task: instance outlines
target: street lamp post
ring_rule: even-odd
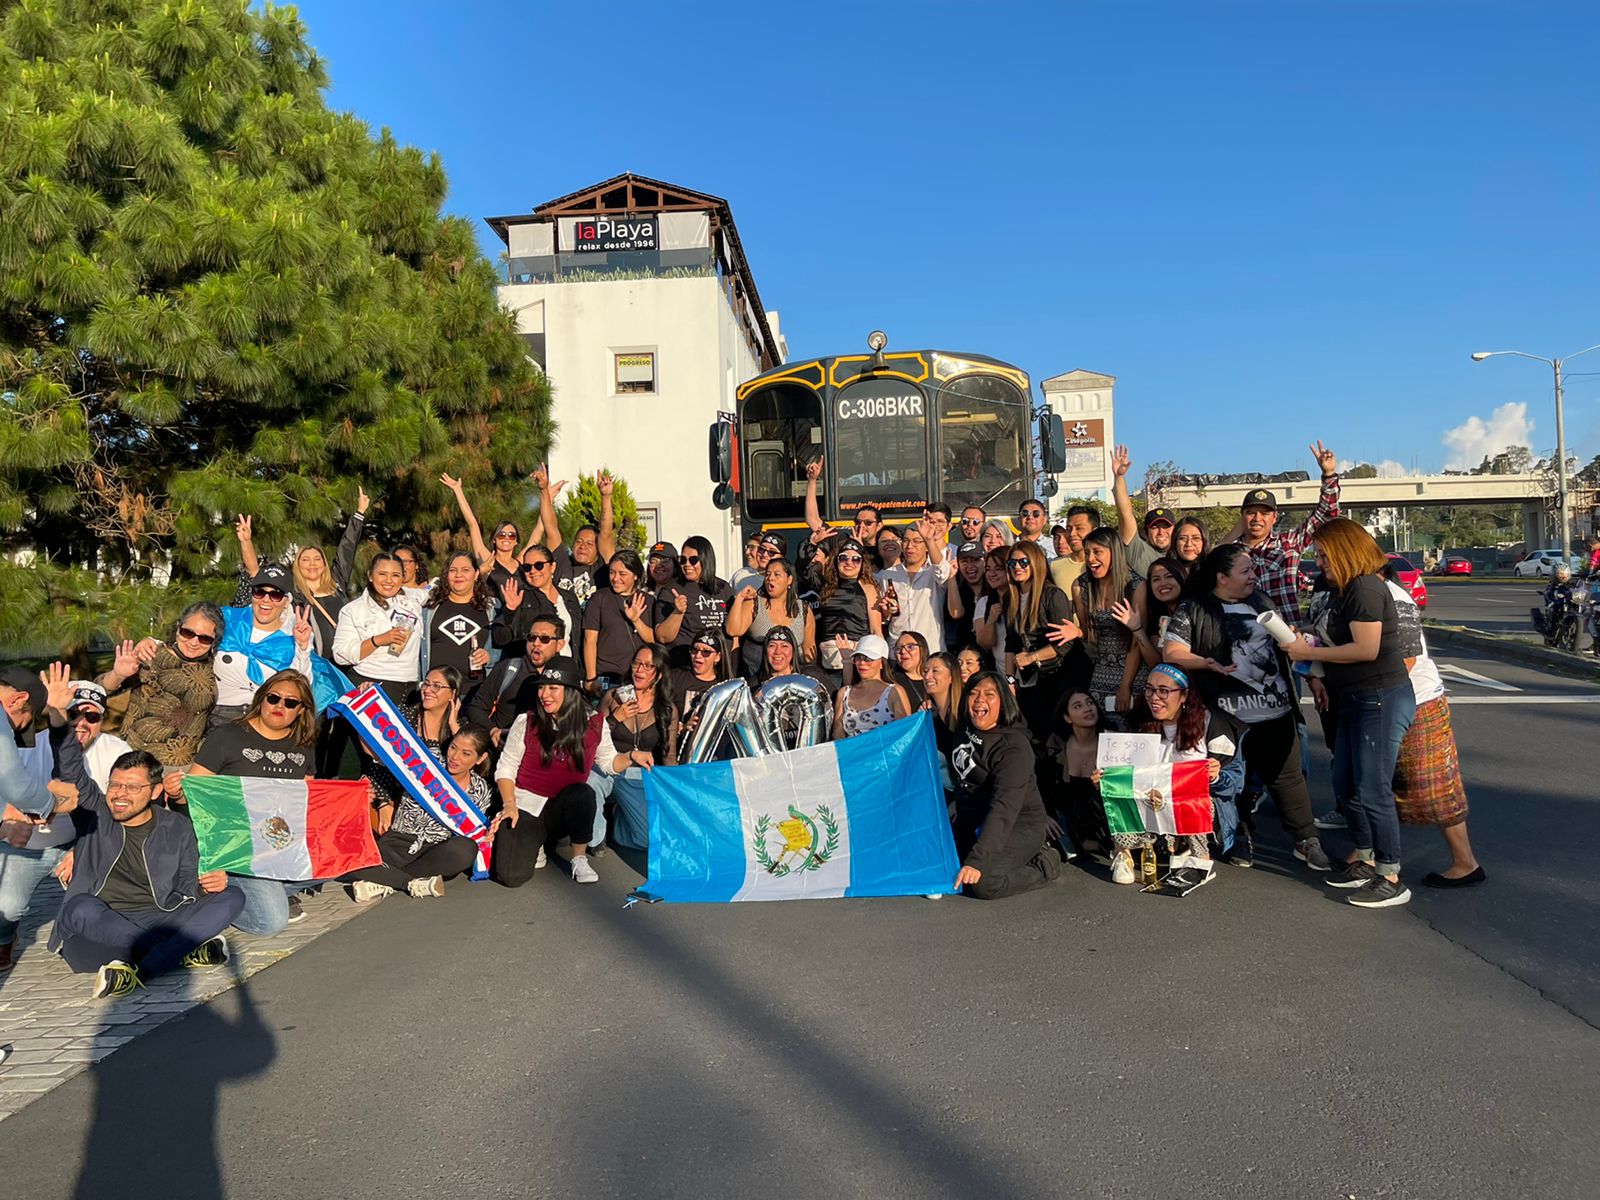
[[[1556,455],[1557,460],[1558,524],[1560,532],[1560,549],[1563,559],[1570,553],[1572,542],[1568,496],[1568,484],[1565,445],[1562,370],[1564,362],[1600,348],[1600,343],[1562,358],[1548,358],[1515,350],[1471,353],[1473,362],[1481,362],[1494,356],[1509,355],[1522,357],[1545,363],[1553,369],[1557,440]]]

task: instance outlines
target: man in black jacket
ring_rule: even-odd
[[[565,642],[560,625],[552,615],[540,615],[531,620],[525,639],[526,656],[502,659],[477,688],[463,716],[464,723],[484,725],[490,729],[493,743],[497,749],[517,715],[531,710],[537,701],[537,686],[533,681],[545,663],[564,653]]]
[[[227,961],[227,944],[221,934],[243,909],[244,895],[230,886],[208,893],[199,883],[198,845],[189,819],[153,803],[162,793],[162,765],[147,751],[130,751],[115,760],[104,792],[90,776],[80,745],[67,726],[66,710],[73,701],[65,667],[57,663],[49,672],[47,691],[57,778],[77,789],[77,807],[72,816],[79,830],[71,879],[50,939],[50,949],[60,952],[75,972],[96,972],[95,998],[121,996],[141,985],[141,980],[178,966],[214,966]]]

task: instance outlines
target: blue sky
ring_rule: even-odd
[[[1348,460],[1395,461],[1429,470],[1525,439],[1540,453],[1555,445],[1550,371],[1524,359],[1470,363],[1471,350],[1511,348],[1562,356],[1600,341],[1600,84],[1593,69],[1600,5],[1521,3],[1132,3],[550,5],[489,0],[302,0],[300,12],[333,77],[330,102],[442,156],[452,186],[447,207],[471,218],[515,212],[628,169],[729,198],[765,304],[780,311],[794,357],[856,351],[878,326],[898,345],[977,350],[1018,363],[1037,380],[1079,366],[1117,375],[1118,430],[1140,464],[1163,458],[1195,471],[1311,469],[1305,443],[1320,436]],[[1600,351],[1573,363],[1567,391],[1568,453],[1600,453]]]

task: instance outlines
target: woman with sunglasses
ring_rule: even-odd
[[[1014,678],[1018,693],[1017,699],[1030,732],[1042,746],[1045,741],[1065,683],[1060,654],[1047,636],[1054,624],[1071,620],[1072,608],[1068,597],[1051,581],[1045,556],[1037,543],[1018,540],[1007,552],[1006,562],[1010,583],[1006,597],[1006,632],[1004,646],[1008,677]]]
[[[610,587],[594,594],[584,611],[582,648],[584,668],[594,690],[602,692],[623,681],[631,669],[634,654],[640,645],[654,642],[655,632],[650,619],[650,595],[645,589],[645,571],[638,555],[630,550],[620,550],[612,557],[609,570]]]
[[[289,568],[295,597],[308,606],[315,634],[314,647],[317,653],[327,656],[331,648],[338,614],[348,597],[348,589],[356,555],[365,527],[365,515],[370,505],[370,497],[358,486],[357,503],[348,520],[331,563],[322,546],[301,546]],[[242,514],[236,523],[236,534],[240,547],[242,567],[247,577],[253,577],[261,565],[253,541],[252,519]],[[241,605],[248,603],[248,598],[242,595],[236,602]]]
[[[730,678],[727,646],[724,638],[717,631],[707,631],[698,635],[689,646],[690,666],[672,669],[670,674],[672,702],[681,720],[686,721],[703,694],[716,684]]]
[[[835,740],[840,740],[886,726],[893,721],[909,715],[914,710],[904,690],[890,679],[887,668],[888,648],[883,638],[874,633],[863,637],[849,651],[854,677],[853,682],[842,687],[836,692],[833,728]]]
[[[393,554],[379,553],[369,563],[366,589],[348,602],[340,614],[334,638],[334,659],[350,669],[355,682],[375,682],[397,705],[406,702],[423,673],[422,652],[424,644],[423,607],[427,594],[404,586],[401,564]]]
[[[224,622],[220,607],[209,601],[199,601],[186,607],[178,618],[172,640],[164,644],[151,637],[137,644],[125,640],[119,647],[111,669],[98,679],[109,694],[131,689],[120,732],[132,748],[152,753],[163,765],[163,782],[172,778],[167,795],[181,799],[180,782],[205,735],[217,690],[212,658]]]
[[[919,632],[906,631],[895,637],[892,644],[893,665],[890,670],[890,677],[903,691],[908,698],[910,709],[916,711],[924,708],[928,697],[924,679],[925,670],[929,657],[929,645]]]
[[[314,777],[317,715],[312,688],[304,676],[296,670],[282,670],[262,683],[245,713],[236,720],[212,729],[207,735],[187,776],[194,777],[218,775],[261,779],[304,780]],[[315,881],[286,881],[228,874],[218,871],[200,875],[201,885],[211,892],[226,886],[235,887],[245,895],[245,906],[233,924],[242,931],[260,936],[273,936],[299,915],[298,894]]]
[[[282,565],[271,563],[261,567],[251,581],[251,605],[222,608],[223,622],[212,663],[218,689],[209,723],[212,729],[237,719],[252,702],[260,683],[273,673],[290,668],[301,672],[311,683],[319,713],[349,688],[349,682],[333,665],[312,650],[314,634],[307,607],[293,604],[290,573]]]
[[[446,741],[462,726],[462,676],[452,665],[432,666],[419,686],[416,700],[398,706],[400,712],[432,754],[440,758]],[[374,813],[374,829],[380,835],[387,830],[406,794],[403,785],[385,766],[370,755],[364,755],[363,777],[370,783]]]
[[[814,631],[820,664],[828,673],[833,691],[842,684],[844,663],[857,642],[869,634],[878,635],[881,643],[882,620],[878,605],[880,595],[866,551],[861,542],[852,538],[843,540],[824,565],[815,607]]]
[[[714,548],[706,538],[697,535],[686,538],[678,560],[679,581],[657,591],[655,612],[655,642],[667,648],[671,664],[679,668],[689,667],[689,647],[700,634],[723,630],[732,594],[729,585],[718,577]]]
[[[402,794],[392,820],[375,843],[384,862],[379,866],[360,869],[342,878],[351,885],[352,897],[361,903],[399,891],[417,898],[442,897],[443,882],[470,871],[476,856],[476,843],[439,822],[408,794]],[[492,791],[484,775],[489,763],[490,735],[483,726],[467,726],[453,733],[439,758],[450,776],[480,811],[487,811],[492,802]]]
[[[582,606],[571,590],[557,584],[555,555],[542,545],[533,545],[523,552],[520,579],[507,581],[502,591],[502,602],[495,611],[491,629],[491,645],[503,655],[520,653],[533,621],[546,616],[555,621],[568,645],[578,641],[582,623]]]
[[[788,628],[807,659],[814,659],[816,654],[816,622],[814,613],[801,601],[795,571],[784,558],[773,556],[766,564],[759,586],[752,584],[742,588],[729,604],[724,629],[729,637],[740,639],[741,673],[750,679],[759,674],[765,653],[765,644],[773,629],[780,627]]]
[[[478,521],[465,493],[461,480],[448,474],[441,474],[440,481],[453,495],[467,525],[471,547],[479,572],[485,575],[498,596],[506,581],[517,578],[519,571],[518,551],[521,546],[520,533],[515,522],[505,521],[496,525],[492,537],[492,545],[485,545]]]
[[[437,666],[449,666],[471,688],[482,678],[492,657],[489,649],[492,601],[490,580],[475,569],[470,555],[458,551],[449,557],[445,570],[434,584],[424,604],[425,671]],[[507,579],[508,586],[514,586],[514,580]]]

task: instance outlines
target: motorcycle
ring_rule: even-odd
[[[1600,575],[1586,580],[1573,579],[1554,602],[1542,608],[1530,608],[1530,615],[1536,629],[1542,634],[1546,645],[1579,653],[1600,653]]]

